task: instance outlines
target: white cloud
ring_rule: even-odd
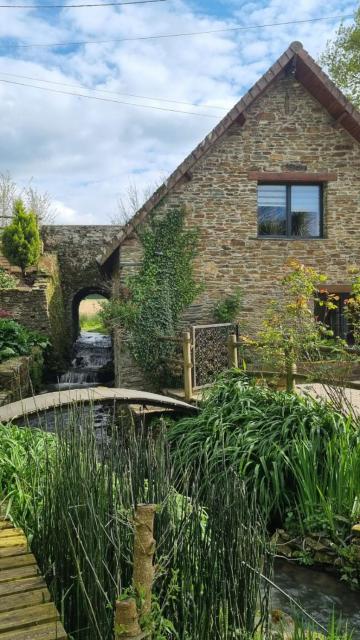
[[[220,119],[222,112],[205,107],[200,110],[215,117],[206,118],[72,97],[0,82],[0,171],[9,170],[22,185],[32,177],[34,185],[51,193],[59,209],[58,223],[107,223],[116,210],[117,200],[130,182],[138,184],[140,191],[171,171]],[[11,80],[1,72],[28,76],[111,91],[229,108],[294,39],[300,39],[312,54],[317,55],[335,29],[330,21],[249,31],[211,34],[206,36],[87,45],[73,50],[32,48],[0,50],[0,78]],[[0,39],[6,37],[31,42],[57,42],[102,39],[118,39],[140,35],[218,29],[237,24],[257,24],[307,18],[321,15],[324,11],[322,0],[299,0],[296,6],[277,0],[247,3],[239,12],[237,2],[233,3],[234,12],[216,16],[194,11],[186,0],[176,0],[170,3],[126,7],[121,10],[113,8],[62,11],[56,21],[49,22],[34,12],[8,11],[8,20],[0,24]],[[101,97],[195,112],[196,107],[99,93]],[[328,0],[326,14],[350,13],[354,7],[350,3]],[[70,88],[54,85],[60,91],[75,91]],[[13,77],[16,82],[32,82]],[[32,81],[39,86],[52,86]]]

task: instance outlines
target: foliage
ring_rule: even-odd
[[[14,213],[12,223],[5,228],[2,235],[2,246],[3,252],[10,262],[21,267],[23,275],[28,267],[37,264],[40,256],[41,243],[37,219],[33,212],[27,213],[22,200],[16,200],[14,204]]]
[[[360,434],[357,424],[333,410],[331,406],[311,399],[268,389],[254,384],[238,371],[232,371],[219,378],[204,402],[201,412],[197,416],[184,418],[169,427],[169,439],[174,448],[174,463],[179,471],[191,467],[196,474],[205,467],[214,480],[224,473],[223,464],[236,469],[240,477],[256,492],[259,504],[272,521],[283,523],[291,514],[294,527],[298,532],[324,531],[337,541],[346,537],[353,519],[353,508],[360,493]]]
[[[349,269],[350,274],[352,277],[352,287],[349,298],[346,305],[345,311],[349,324],[351,327],[355,345],[359,348],[360,344],[360,269],[355,266]]]
[[[327,67],[329,74],[332,79],[344,92],[351,101],[359,108],[360,106],[360,85],[359,81],[360,67],[360,6],[356,12],[354,18],[354,23],[349,26],[341,24],[333,41],[329,41],[325,50],[320,59],[321,63]]]
[[[99,312],[95,314],[90,314],[82,313],[79,318],[81,330],[85,331],[101,333],[102,334],[108,334],[108,329],[105,325],[103,321],[102,314]]]
[[[235,292],[229,295],[223,299],[218,302],[214,308],[214,318],[216,322],[221,323],[230,323],[234,321],[237,317],[241,307],[242,294],[239,288]]]
[[[290,269],[281,282],[281,290],[278,297],[269,304],[256,341],[249,340],[248,342],[258,346],[258,350],[265,361],[275,365],[281,371],[285,370],[287,362],[298,362],[302,360],[319,359],[319,353],[324,345],[324,338],[333,338],[333,333],[314,316],[313,307],[314,301],[329,310],[336,308],[336,295],[327,293],[325,289],[319,290],[319,283],[326,282],[326,276],[319,273],[311,267],[307,267],[295,260],[290,260],[287,265]],[[335,340],[334,345],[335,350],[339,350],[342,346],[341,340]],[[327,294],[324,299],[323,293]]]
[[[164,336],[175,336],[181,314],[187,308],[200,292],[201,288],[195,281],[193,270],[193,263],[197,250],[197,231],[184,228],[185,211],[181,209],[172,209],[162,218],[152,220],[151,224],[139,234],[143,250],[143,257],[139,271],[128,279],[127,286],[122,298],[113,300],[104,308],[102,315],[104,322],[110,325],[124,328],[129,333],[129,345],[134,358],[148,374],[158,379],[163,377],[167,366],[167,361],[174,351],[174,344],[158,339]]]
[[[9,512],[18,525],[26,527],[28,534],[32,535],[39,525],[38,519],[41,518],[41,512],[38,508],[46,490],[46,478],[44,474],[48,461],[51,461],[54,448],[54,437],[37,429],[25,429],[10,425],[0,424],[0,483],[1,499],[6,505]]]
[[[196,478],[181,476],[182,495],[174,487],[180,483],[171,462],[170,451],[161,425],[154,434],[148,426],[134,426],[125,415],[120,425],[112,424],[100,443],[94,431],[94,416],[81,407],[71,409],[70,422],[66,425],[59,419],[51,455],[39,453],[36,459],[24,451],[20,464],[29,468],[39,485],[30,492],[36,498],[37,512],[27,509],[27,518],[17,511],[17,521],[33,534],[32,547],[58,605],[64,612],[67,631],[81,640],[111,640],[113,636],[113,609],[116,596],[131,588],[133,541],[132,515],[135,504],[145,502],[160,505],[155,519],[156,557],[156,573],[151,618],[142,622],[156,640],[224,639],[233,640],[252,636],[256,625],[255,619],[260,606],[260,621],[267,619],[267,586],[260,596],[260,572],[269,575],[263,526],[255,505],[231,470],[216,484],[210,483],[206,474]],[[19,490],[22,491],[22,475],[19,475]]]
[[[11,289],[12,289],[16,288],[17,284],[17,279],[2,268],[0,268],[0,290]]]
[[[30,355],[33,348],[38,347],[43,351],[47,349],[50,343],[48,339],[44,336],[28,329],[14,320],[8,319],[0,319],[0,363],[10,358],[22,355]]]

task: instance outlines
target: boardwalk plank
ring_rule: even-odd
[[[0,570],[8,569],[33,565],[37,565],[36,560],[34,555],[30,553],[25,554],[10,556],[4,558],[0,557]]]
[[[39,575],[39,570],[36,564],[29,566],[21,567],[17,567],[10,569],[5,569],[0,571],[0,583],[12,581],[35,576]]]
[[[24,533],[22,529],[12,526],[5,529],[1,530],[0,531],[0,540],[4,539],[5,538],[9,538],[20,535],[24,536]]]
[[[0,583],[0,597],[13,594],[25,592],[38,589],[45,588],[46,584],[42,576],[38,575],[33,577],[6,582]]]
[[[25,535],[16,535],[18,536],[0,538],[0,548],[6,548],[14,546],[24,545],[28,544]]]
[[[0,640],[66,640],[67,636],[60,622],[55,622],[48,624],[34,627],[17,631],[12,631],[9,633],[0,634]]]
[[[51,598],[45,582],[38,568],[35,557],[30,551],[28,543],[23,531],[15,526],[6,518],[1,516],[5,505],[0,505],[0,640],[64,640],[68,637],[59,619],[59,614]]]
[[[24,544],[18,544],[13,546],[2,548],[0,548],[0,558],[2,558],[14,556],[18,556],[24,554],[28,554],[30,550],[29,547],[28,543]]]
[[[22,609],[29,606],[39,605],[50,601],[50,594],[47,588],[43,588],[32,591],[10,595],[7,595],[0,597],[0,612],[12,611],[18,609]]]
[[[9,611],[0,613],[0,632],[6,632],[36,625],[37,624],[53,622],[59,620],[59,614],[54,604],[50,602],[39,605],[32,606],[13,611]]]

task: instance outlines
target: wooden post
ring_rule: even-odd
[[[285,356],[286,376],[286,391],[289,393],[297,393],[296,384],[296,380],[297,366],[294,360],[294,354],[292,346],[292,341],[289,337],[289,346],[285,347],[284,352]]]
[[[237,339],[236,334],[230,334],[228,339],[229,359],[229,367],[232,368],[238,368],[238,360]]]
[[[192,365],[191,342],[191,336],[190,332],[184,332],[183,337],[183,361],[184,379],[184,383],[185,401],[191,401],[193,396],[192,387]]]
[[[139,617],[135,598],[130,598],[130,597],[124,600],[116,600],[115,619],[115,640],[126,640],[139,638],[141,635],[141,629],[139,625]]]
[[[151,605],[152,589],[155,569],[153,563],[153,558],[155,550],[155,541],[153,536],[154,528],[154,519],[156,506],[152,504],[143,504],[138,506],[135,512],[134,525],[135,523],[133,570],[133,584],[142,601],[141,609],[139,615],[149,614],[151,610]]]
[[[142,606],[137,606],[135,597],[129,597],[123,600],[116,600],[115,619],[115,640],[140,640],[150,637],[151,632],[142,630],[139,624],[142,616],[151,614],[152,589],[155,569],[153,563],[153,558],[155,550],[155,541],[153,536],[156,505],[150,504],[142,504],[137,506],[134,518],[134,528],[133,585],[136,594]]]

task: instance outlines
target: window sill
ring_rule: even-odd
[[[311,237],[313,236],[306,237],[302,236],[297,237],[277,236],[250,236],[249,238],[250,240],[269,241],[283,241],[287,242],[300,241],[319,241],[328,239],[324,236],[318,237]]]

